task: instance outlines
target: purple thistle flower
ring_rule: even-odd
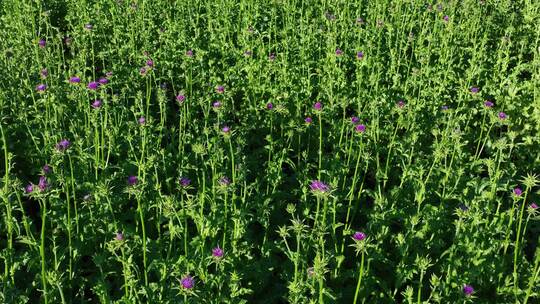
[[[52,170],[50,166],[46,164],[42,167],[42,169],[44,173],[45,174],[49,174]]]
[[[330,189],[330,187],[326,184],[324,182],[317,180],[313,180],[310,184],[310,188],[312,192],[319,193],[325,193],[329,191]]]
[[[499,112],[498,115],[499,119],[504,120],[508,117],[507,116],[506,113],[502,112]]]
[[[450,108],[446,105],[442,105],[444,106],[441,106],[441,110],[444,111],[446,111]]]
[[[351,117],[351,121],[353,124],[357,124],[359,122],[359,118],[355,116],[353,116]]]
[[[358,51],[356,55],[356,57],[358,60],[362,60],[364,57],[364,53],[362,51]]]
[[[405,102],[403,100],[399,100],[401,101],[398,101],[397,105],[399,108],[403,108],[405,106]]]
[[[274,107],[272,103],[270,102],[268,103],[267,103],[266,107],[268,110],[272,110]]]
[[[480,89],[477,87],[471,87],[470,90],[470,92],[474,94],[478,93]]]
[[[224,93],[224,86],[219,85],[218,87],[217,85],[216,92],[221,94]]]
[[[185,56],[192,57],[193,57],[193,51],[191,50],[187,50],[185,54],[187,55]]]
[[[88,82],[87,88],[90,90],[94,90],[99,89],[97,88],[101,85],[99,84],[101,83],[93,81],[89,83]]]
[[[88,23],[89,24],[85,24],[84,28],[87,30],[92,30],[93,29],[93,25]]]
[[[137,176],[128,176],[127,183],[128,181],[128,185],[132,186],[136,184],[137,184],[138,180]]]
[[[56,149],[61,152],[62,152],[68,149],[71,144],[69,140],[65,139],[63,139],[56,144]]]
[[[354,240],[358,241],[362,241],[366,238],[366,234],[362,232],[358,232],[358,231],[354,233],[352,237],[353,237]]]
[[[484,106],[488,108],[492,108],[494,105],[495,104],[491,101],[487,100],[484,102]]]
[[[29,183],[31,184],[29,184],[25,187],[25,191],[26,193],[30,193],[33,192],[33,184]]]
[[[447,15],[446,14],[443,18],[444,21],[447,22],[449,21],[449,16]]]
[[[471,285],[465,284],[463,288],[463,292],[466,296],[470,296],[474,291],[474,289]]]
[[[191,182],[191,180],[185,177],[180,177],[179,182],[180,186],[185,188],[189,186]]]
[[[150,67],[151,69],[154,65],[154,64],[153,60],[149,59],[146,61],[146,66]]]
[[[231,183],[230,179],[226,177],[221,177],[218,181],[219,185],[223,187],[226,187],[230,185]]]
[[[355,126],[355,131],[358,133],[364,133],[366,130],[366,126],[364,124],[360,124]]]
[[[214,108],[220,108],[222,104],[221,103],[220,101],[215,101],[215,103],[214,101],[212,105],[213,107]]]
[[[44,39],[40,39],[38,43],[39,47],[41,48],[45,48],[46,44],[46,40]]]
[[[269,55],[269,59],[270,61],[274,61],[276,56],[275,53],[270,53]]]
[[[38,184],[38,189],[39,187],[40,191],[44,191],[48,188],[48,184],[47,180],[45,176],[40,176]]]
[[[534,210],[538,209],[538,205],[537,204],[533,202],[534,203],[531,203],[529,207]]]
[[[49,75],[48,70],[45,68],[43,68],[40,72],[41,77],[44,79]]]
[[[335,55],[337,56],[341,56],[343,55],[343,51],[341,49],[337,48],[335,51]]]
[[[145,74],[146,76],[147,71],[146,67],[141,67],[139,71],[140,75],[144,76]]]
[[[138,123],[141,125],[144,125],[146,121],[145,117],[143,116],[142,116],[138,119]]]
[[[115,236],[115,240],[118,241],[124,241],[124,236],[122,232],[117,232]]]
[[[75,84],[76,83],[80,83],[81,81],[81,79],[77,76],[72,76],[71,78],[70,76],[69,83]]]
[[[312,118],[308,116],[308,117],[305,118],[305,123],[307,124],[311,124],[312,122]]]
[[[109,71],[105,73],[105,75],[108,79],[109,78],[113,76],[113,72],[111,71]]]
[[[108,83],[110,81],[106,78],[100,78],[99,81],[100,84],[104,85]]]
[[[226,134],[230,132],[230,128],[227,126],[223,126],[222,128],[222,132]]]
[[[47,89],[47,85],[45,84],[40,84],[36,86],[36,90],[39,92],[43,92]]]
[[[322,104],[319,100],[318,102],[316,102],[313,106],[314,109],[318,111],[320,111],[322,108]]]
[[[95,109],[97,109],[101,107],[102,105],[102,104],[101,100],[96,100],[90,105]]]
[[[185,98],[185,95],[180,94],[176,96],[176,99],[179,104],[182,104],[185,100],[186,96]]]
[[[184,289],[192,289],[194,286],[194,281],[193,277],[192,277],[188,275],[181,279],[181,284]]]
[[[220,248],[219,245],[218,246],[212,249],[212,255],[214,258],[218,258],[218,259],[223,257],[224,253],[223,249]]]
[[[522,195],[522,191],[523,192],[521,188],[517,187],[514,189],[513,190],[513,194],[518,197]]]

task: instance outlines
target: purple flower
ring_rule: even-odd
[[[45,176],[40,176],[38,184],[38,189],[39,187],[40,191],[45,191],[47,189],[48,185],[48,184],[47,180]]]
[[[470,90],[470,92],[474,94],[478,93],[480,89],[477,87],[471,87]]]
[[[187,55],[185,56],[192,57],[193,57],[193,51],[191,50],[187,50],[185,54]]]
[[[183,288],[188,289],[192,289],[194,286],[194,278],[188,275],[181,279],[181,284]]]
[[[466,296],[470,296],[474,291],[474,289],[471,285],[465,284],[463,288],[463,292]]]
[[[488,100],[487,99],[484,103],[484,106],[488,108],[490,108],[494,106],[494,103]]]
[[[274,107],[272,103],[270,102],[268,103],[267,103],[266,107],[268,110],[272,110]]]
[[[93,25],[88,23],[89,24],[85,24],[84,28],[87,30],[92,30],[93,29]]]
[[[366,126],[364,124],[360,124],[355,126],[355,131],[358,133],[364,133],[366,130]]]
[[[444,21],[447,22],[449,21],[449,16],[447,15],[446,14],[443,18]]]
[[[117,232],[115,236],[115,240],[118,241],[124,241],[124,236],[122,232]]]
[[[138,123],[141,125],[144,125],[146,121],[145,117],[143,116],[142,116],[138,119]]]
[[[179,182],[180,186],[185,188],[189,186],[191,182],[191,180],[185,177],[180,177]]]
[[[45,84],[40,84],[36,86],[36,90],[39,92],[43,92],[47,89],[47,85]]]
[[[335,55],[338,56],[339,56],[343,55],[343,51],[341,49],[337,48],[335,51]]]
[[[502,112],[499,112],[498,115],[499,119],[503,120],[507,118],[507,117],[506,113]]]
[[[87,88],[91,90],[95,90],[99,88],[98,87],[101,85],[99,84],[101,83],[93,81],[89,83],[88,82]]]
[[[359,122],[359,118],[355,116],[353,116],[351,117],[351,121],[353,124],[357,124]]]
[[[51,171],[52,170],[50,166],[46,164],[42,167],[42,169],[44,173],[45,174],[49,174]]]
[[[108,79],[109,78],[113,76],[113,72],[111,71],[109,71],[105,73],[105,75]]]
[[[100,108],[102,104],[101,100],[96,100],[90,105],[95,109],[96,109]]]
[[[145,74],[146,76],[147,71],[146,67],[141,67],[139,71],[140,75],[144,76]]]
[[[322,108],[322,104],[319,100],[318,102],[316,102],[313,106],[314,109],[318,111],[320,111]]]
[[[230,179],[226,177],[221,177],[218,181],[219,185],[223,187],[226,187],[230,185],[231,183]]]
[[[217,85],[216,92],[221,94],[224,93],[224,86],[219,85],[218,87]]]
[[[150,67],[151,69],[154,65],[154,64],[153,60],[149,59],[146,61],[146,66]]]
[[[269,55],[269,59],[270,61],[274,61],[275,59],[275,55],[276,57],[275,53],[270,53]]]
[[[230,128],[227,126],[223,126],[222,128],[222,132],[226,134],[230,132]]]
[[[514,195],[518,197],[522,195],[522,189],[518,187],[517,187],[514,189],[513,190]]]
[[[25,187],[25,191],[26,193],[30,193],[33,192],[33,184],[29,183],[31,184],[29,184]]]
[[[307,124],[311,124],[312,122],[312,118],[308,116],[308,117],[305,118],[305,123]]]
[[[364,57],[364,53],[362,51],[358,51],[356,55],[356,57],[358,60],[362,60]]]
[[[223,257],[224,253],[224,251],[218,246],[212,249],[212,255],[214,258],[218,258],[218,259]]]
[[[61,152],[67,150],[71,144],[69,140],[65,139],[63,139],[56,144],[56,149]]]
[[[46,44],[46,40],[44,39],[40,39],[38,43],[39,47],[41,48],[45,48]]]
[[[137,184],[138,180],[137,176],[129,176],[127,180],[128,184],[128,185],[132,186],[136,184]]]
[[[310,188],[312,192],[319,193],[324,193],[329,191],[330,189],[330,187],[328,185],[321,181],[317,180],[313,180],[310,184]]]
[[[352,237],[353,237],[354,240],[359,241],[363,241],[366,237],[365,233],[361,232],[358,232],[358,231],[354,233]]]
[[[108,83],[110,81],[106,78],[100,78],[99,81],[100,84],[104,85]]]
[[[64,40],[64,44],[65,42],[66,46],[70,46],[72,42],[72,38],[70,37],[65,37]]]
[[[217,101],[215,101],[215,103],[214,101],[212,105],[213,107],[214,108],[220,108],[221,106],[221,102]]]
[[[72,76],[71,78],[70,76],[69,82],[73,84],[78,83],[82,82],[81,81],[81,79],[77,76]]]
[[[179,104],[182,104],[185,100],[186,96],[185,98],[185,95],[180,94],[176,96],[176,99]]]
[[[49,75],[48,70],[45,68],[43,68],[40,72],[41,77],[44,79]]]
[[[252,51],[248,50],[247,49],[244,53],[244,56],[249,57],[252,55]]]
[[[529,207],[534,210],[538,209],[538,205],[537,204],[533,202],[534,203],[531,203]]]
[[[442,105],[444,106],[441,106],[441,110],[444,111],[446,111],[450,108],[446,105]]]
[[[403,100],[399,100],[401,101],[398,101],[397,105],[399,108],[403,108],[405,106],[405,102]]]

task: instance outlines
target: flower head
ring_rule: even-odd
[[[343,51],[341,49],[337,48],[335,51],[335,55],[338,56],[338,57],[343,55]]]
[[[144,125],[146,121],[145,117],[143,116],[142,116],[138,119],[138,123],[141,125]]]
[[[449,21],[449,16],[447,15],[446,14],[443,18],[444,21],[447,22]]]
[[[310,184],[310,188],[312,192],[317,193],[325,193],[329,191],[330,189],[330,187],[328,185],[321,181],[317,180],[313,180]]]
[[[71,144],[69,140],[65,139],[61,139],[56,145],[56,149],[61,152],[67,150]]]
[[[90,105],[95,109],[97,109],[101,107],[102,105],[102,104],[101,100],[96,100]]]
[[[366,238],[366,234],[362,232],[357,231],[357,232],[354,233],[352,237],[353,237],[354,240],[358,241],[362,241]]]
[[[213,101],[212,107],[215,109],[220,108],[222,104],[221,103],[220,101],[215,101],[214,103]]]
[[[364,124],[360,124],[355,126],[355,131],[358,133],[364,133],[366,130],[366,126]]]
[[[146,66],[150,67],[151,69],[154,65],[154,61],[150,59],[149,58],[146,62]]]
[[[194,286],[194,278],[188,275],[181,279],[181,284],[182,288],[187,289],[192,289]]]
[[[109,78],[113,76],[113,72],[111,71],[109,71],[105,73],[105,75],[108,79]]]
[[[313,105],[313,108],[317,111],[323,110],[322,109],[322,103],[319,101],[317,102]]]
[[[534,210],[538,209],[538,205],[537,204],[533,202],[534,203],[531,203],[529,207]]]
[[[115,240],[118,241],[122,241],[124,240],[124,236],[122,232],[117,232],[115,236]]]
[[[268,103],[267,103],[266,107],[268,110],[272,110],[274,107],[272,103],[270,102]]]
[[[97,90],[99,88],[100,84],[101,83],[93,81],[89,83],[88,82],[87,88],[90,90]]]
[[[40,39],[38,43],[39,47],[41,48],[45,48],[46,44],[46,40],[44,39]]]
[[[478,93],[480,89],[477,87],[471,87],[470,90],[470,92],[474,94]]]
[[[224,93],[225,89],[224,86],[220,85],[216,87],[216,92],[221,94]]]
[[[226,126],[223,126],[222,128],[222,132],[226,134],[228,134],[230,131],[230,127]]]
[[[312,118],[308,116],[309,117],[306,117],[304,121],[305,121],[306,124],[311,124],[312,122]]]
[[[110,81],[106,78],[101,78],[97,81],[102,85],[104,85],[108,83]]]
[[[484,106],[488,108],[492,108],[494,105],[495,104],[491,101],[487,100],[484,102]]]
[[[25,187],[25,191],[26,193],[30,193],[33,192],[33,184],[29,183],[31,184],[29,184]]]
[[[182,104],[185,100],[186,96],[185,98],[185,95],[180,94],[176,96],[176,99],[179,104]]]
[[[42,169],[44,174],[49,174],[51,171],[52,170],[50,166],[46,164],[42,167]]]
[[[40,84],[36,86],[36,91],[40,92],[44,92],[47,88],[47,85],[45,84]]]
[[[81,79],[77,76],[72,76],[71,78],[70,76],[69,83],[73,84],[82,82],[81,81]]]
[[[41,77],[44,79],[49,75],[48,70],[45,68],[43,68],[40,72]]]
[[[357,124],[359,122],[359,118],[355,116],[353,116],[351,117],[351,121],[353,124]]]
[[[463,288],[463,292],[466,296],[470,296],[474,291],[474,289],[471,285],[465,284]]]
[[[405,106],[405,102],[403,100],[399,100],[397,104],[397,105],[399,108],[403,108]]]
[[[251,50],[247,50],[244,52],[244,56],[246,57],[250,57],[252,55],[252,51]]]
[[[39,187],[40,191],[44,191],[48,188],[48,184],[47,180],[45,176],[40,176],[38,184],[38,189]]]
[[[442,105],[444,106],[441,106],[441,110],[444,111],[446,111],[450,108],[446,105]]]
[[[229,178],[224,176],[224,177],[219,178],[218,181],[219,185],[223,187],[226,187],[230,185],[231,183],[230,179]]]
[[[212,249],[212,255],[213,257],[218,259],[223,257],[224,253],[223,249],[222,249],[218,246]]]
[[[187,57],[193,57],[193,50],[187,50],[185,54],[186,54]]]
[[[184,188],[189,186],[191,184],[191,180],[185,177],[180,177],[179,182],[180,186]]]
[[[141,67],[139,71],[140,75],[144,76],[145,74],[146,76],[147,71],[146,67]]]
[[[508,117],[507,116],[506,113],[502,112],[499,112],[498,115],[499,119],[504,120]]]
[[[127,180],[128,184],[128,185],[132,186],[136,184],[137,184],[138,180],[137,176],[129,176]]]
[[[276,56],[275,53],[270,53],[268,58],[270,61],[274,61]]]
[[[517,187],[513,189],[513,194],[518,197],[522,195],[522,189],[518,187]]]

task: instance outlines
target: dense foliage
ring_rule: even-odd
[[[118,0],[4,0],[0,2],[0,195],[1,303],[533,303],[540,300],[540,251],[538,247],[540,188],[540,2],[532,0],[371,1],[229,0],[212,1]]]

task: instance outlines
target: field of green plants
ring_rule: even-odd
[[[407,0],[217,0],[0,0],[0,303],[319,303],[540,303],[540,0],[448,0],[443,2]]]

